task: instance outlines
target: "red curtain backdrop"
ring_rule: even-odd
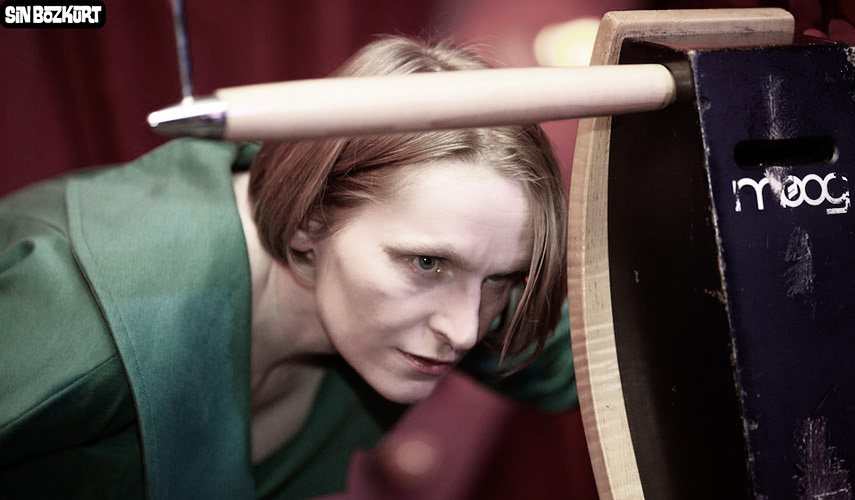
[[[178,102],[181,96],[169,2],[164,0],[148,2],[106,1],[106,25],[100,29],[0,29],[0,143],[3,155],[0,165],[0,194],[52,175],[81,167],[129,160],[167,140],[148,131],[145,118],[150,111]],[[323,76],[377,33],[398,33],[419,34],[427,22],[432,2],[427,0],[309,1],[255,0],[248,2],[215,0],[185,2],[196,95],[207,94],[218,87]]]
[[[506,65],[532,65],[530,45],[535,33],[545,24],[585,16],[597,17],[609,10],[649,8],[785,7],[796,15],[798,30],[855,43],[855,3],[847,0],[412,0],[405,2],[394,0],[255,0],[248,2],[221,0],[190,0],[185,2],[196,93],[202,96],[218,87],[323,76],[377,33],[453,35],[460,40],[485,44]],[[106,0],[106,25],[100,29],[0,29],[0,185],[0,194],[71,169],[129,160],[167,140],[147,130],[146,114],[181,99],[169,1],[134,2]],[[576,122],[569,121],[546,125],[569,171]]]

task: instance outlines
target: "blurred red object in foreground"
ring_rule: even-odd
[[[374,450],[356,452],[351,461],[346,492],[324,497],[324,500],[374,499],[445,500],[489,498],[495,500],[537,499],[542,500],[561,499],[592,500],[598,498],[578,409],[556,415],[545,415],[522,407],[484,388],[461,373],[451,373],[429,399],[412,408]]]

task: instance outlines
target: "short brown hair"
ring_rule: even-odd
[[[368,200],[382,197],[393,181],[397,170],[439,160],[452,159],[472,163],[478,162],[495,168],[502,174],[519,181],[525,189],[532,212],[534,235],[532,262],[515,313],[502,329],[502,335],[492,337],[492,346],[506,356],[518,356],[533,346],[532,357],[540,351],[559,319],[566,292],[566,240],[567,206],[559,167],[547,136],[537,124],[527,125],[344,138],[264,143],[252,164],[249,192],[255,207],[255,218],[261,240],[267,250],[284,264],[294,266],[301,256],[289,245],[298,230],[308,231],[313,221],[313,237],[319,237],[334,231],[344,212]],[[330,76],[365,76],[403,74],[419,72],[483,69],[490,66],[472,52],[445,42],[424,42],[401,37],[385,37],[367,45]]]

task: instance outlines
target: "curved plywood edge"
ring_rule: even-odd
[[[608,169],[611,117],[599,117],[580,121],[572,171],[569,207],[568,277],[571,333],[579,396],[586,436],[600,498],[604,500],[638,499],[644,496],[628,422],[614,337],[608,255]],[[737,9],[610,12],[601,20],[591,64],[617,64],[621,45],[625,38],[764,32],[794,33],[794,18],[783,9]]]
[[[705,9],[683,10],[618,11],[606,13],[601,21],[592,57],[591,64],[617,64],[620,53],[620,46],[625,38],[644,37],[648,38],[668,36],[733,34],[742,33],[794,33],[794,18],[788,11],[777,8],[751,8],[749,9]]]

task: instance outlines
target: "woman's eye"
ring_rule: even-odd
[[[490,284],[515,284],[523,281],[524,277],[522,273],[515,272],[507,274],[500,274],[488,276],[485,280],[485,283]]]
[[[440,272],[439,264],[439,260],[437,257],[427,256],[418,256],[413,259],[413,265],[419,270],[425,272]]]

